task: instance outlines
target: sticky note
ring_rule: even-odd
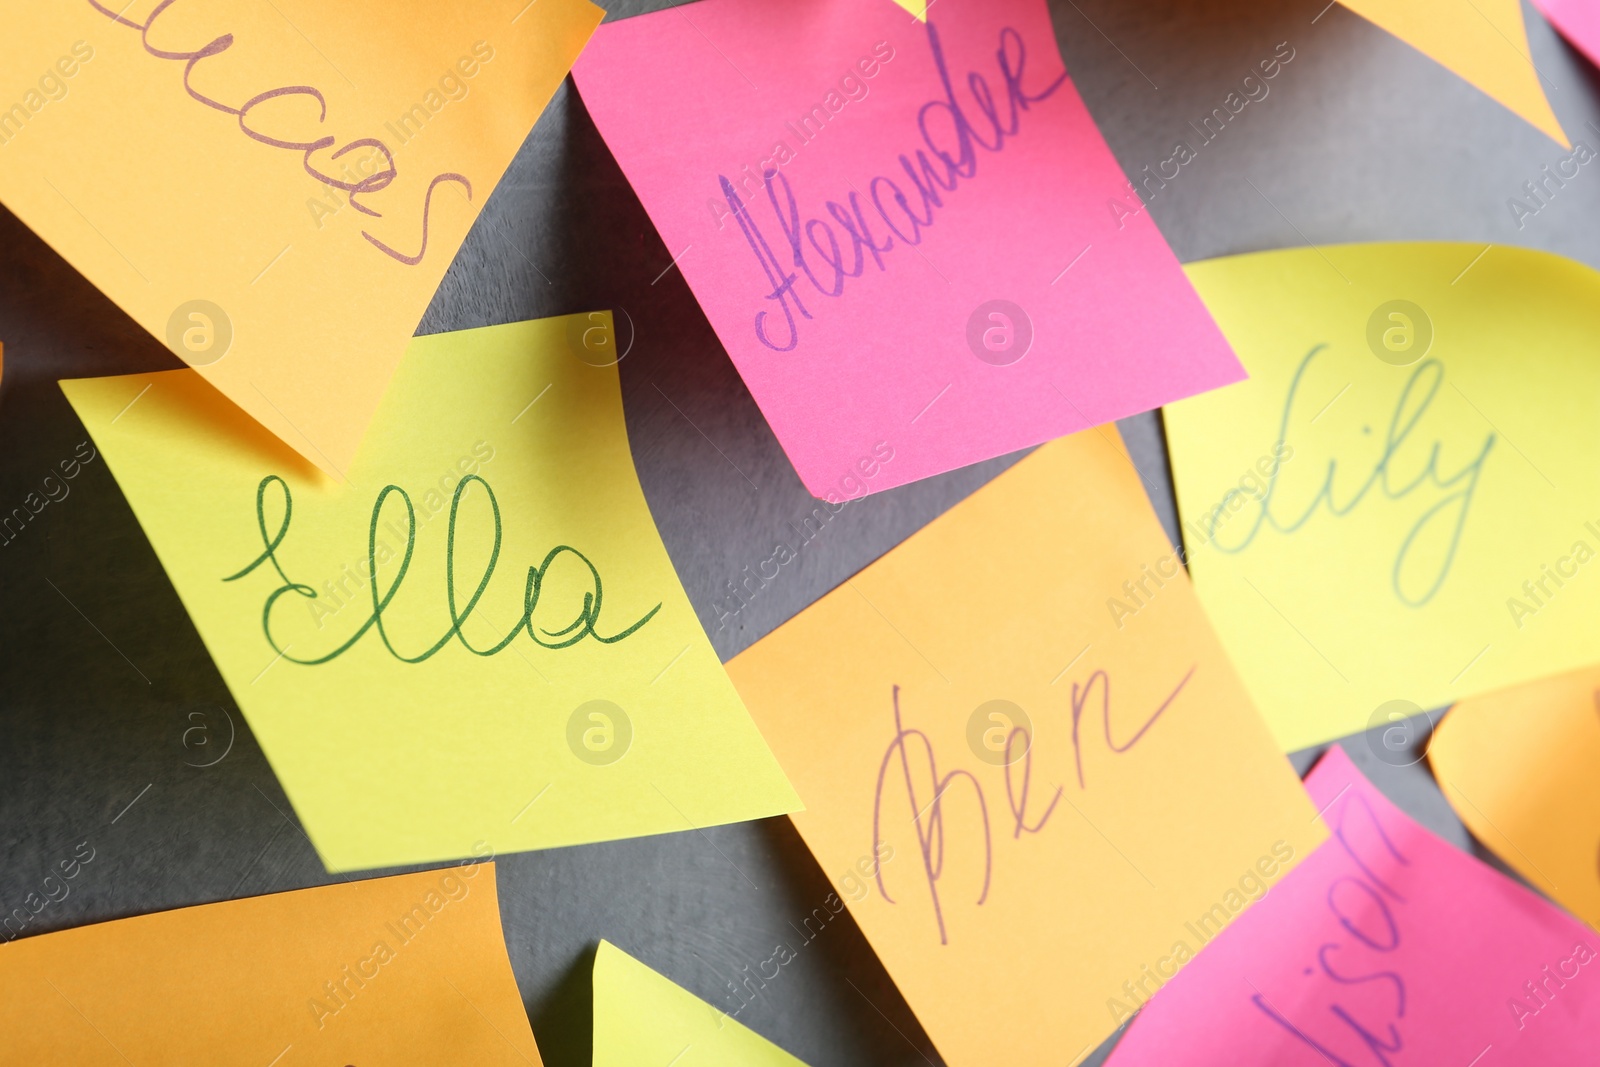
[[[335,870],[376,867],[660,833],[784,813],[799,802],[742,706],[691,608],[653,525],[629,453],[608,313],[548,319],[417,338],[410,347],[343,482],[328,479],[247,420],[192,370],[64,382],[62,386],[100,449],[326,865]]]
[[[1587,57],[1591,64],[1600,65],[1600,8],[1588,0],[1534,0],[1534,5],[1567,40]]]
[[[1465,7],[1450,0],[1342,0],[1345,6],[1450,70],[1564,146],[1569,143],[1545,95],[1540,73],[1532,61],[1520,0],[1474,0]]]
[[[593,1067],[636,1067],[656,1064],[677,1067],[804,1067],[804,1063],[608,942],[601,941],[593,969]]]
[[[0,68],[14,74],[0,108],[0,201],[122,309],[262,425],[328,474],[342,477],[427,304],[485,201],[603,14],[586,0],[435,5],[396,18],[390,5],[360,0],[331,7],[302,0],[190,4],[77,1],[15,11],[0,42]]]
[[[1465,700],[1451,709],[1429,740],[1428,759],[1444,795],[1475,837],[1527,880],[1590,925],[1600,930],[1600,667],[1591,667]]]
[[[230,1067],[261,1067],[268,1064],[385,1064],[424,1067],[455,1061],[504,1067],[539,1067],[541,1061],[502,940],[494,863],[473,864],[185,908],[20,939],[0,948],[0,1027],[5,1034],[4,1062],[124,1067],[131,1063],[202,1063]]]
[[[1211,630],[1114,429],[1095,428],[1036,451],[734,660],[728,671],[807,806],[793,821],[947,1064],[1076,1063],[1119,1025],[1106,1003],[1155,968],[1178,968],[1324,836],[1299,782],[1277,750]],[[1129,588],[1149,593],[1140,610],[1124,614],[1116,604]]]
[[[1337,746],[1328,751],[1306,782],[1332,836],[1182,971],[1154,992],[1107,1062],[1109,1067],[1167,1064],[1344,1067],[1369,1064],[1576,1063],[1592,1060],[1594,1019],[1600,1016],[1600,970],[1595,932],[1415,823],[1371,785]]]
[[[819,498],[840,500],[897,486],[1143,410],[1238,379],[1242,373],[1108,148],[1064,69],[1044,0],[940,0],[921,23],[887,0],[704,0],[603,25],[573,71],[583,101],[666,244],[660,271],[681,271],[808,490]]]
[[[1302,248],[1193,263],[1189,274],[1251,373],[1250,380],[1164,409],[1175,487],[1193,579],[1212,620],[1283,748],[1292,751],[1461,698],[1589,663],[1600,619],[1600,470],[1591,459],[1600,452],[1600,366],[1593,354],[1600,327],[1600,274],[1549,254],[1497,246],[1415,243]]]

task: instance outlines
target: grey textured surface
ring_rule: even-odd
[[[0,907],[13,906],[74,843],[88,836],[98,855],[66,899],[45,909],[27,933],[202,902],[329,882],[103,462],[95,462],[0,557]],[[1246,0],[1058,0],[1051,5],[1066,65],[1129,175],[1167,156],[1188,125],[1222,100],[1250,65],[1287,40],[1296,56],[1270,89],[1155,197],[1149,209],[1182,260],[1309,243],[1431,238],[1531,245],[1600,266],[1600,177],[1585,171],[1519,231],[1505,201],[1562,152],[1555,144],[1428,60],[1338,6]],[[733,615],[716,607],[727,583],[813,507],[676,270],[651,285],[670,259],[568,82],[534,130],[457,257],[418,330],[427,333],[600,308],[625,308],[638,333],[622,374],[629,429],[641,479],[666,545],[720,655],[734,655],[1005,468],[1005,458],[852,503],[746,608]],[[785,819],[500,859],[501,904],[510,956],[542,1050],[552,1067],[589,1062],[589,966],[597,939],[607,937],[719,1007],[737,1005],[728,987],[741,966],[755,966],[828,891],[826,881]],[[176,366],[175,360],[7,213],[0,211],[0,331],[8,362],[0,402],[0,506],[9,509],[85,435],[53,380]],[[739,1018],[813,1065],[936,1063],[920,1027],[849,919],[828,926]],[[1600,139],[1600,79],[1528,8],[1531,44],[1556,110],[1574,139]],[[1366,739],[1345,746],[1400,805],[1462,847],[1472,846],[1421,766],[1387,768]],[[1148,414],[1122,424],[1170,536],[1176,528],[1158,417]],[[216,745],[238,730],[228,757],[208,769],[184,731],[200,721]],[[664,5],[611,3],[613,18]]]

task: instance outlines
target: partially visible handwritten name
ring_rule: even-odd
[[[305,97],[317,103],[319,125],[327,119],[327,102],[321,90],[309,85],[281,86],[258,93],[236,107],[205,96],[191,85],[191,76],[199,63],[224,53],[236,43],[233,33],[225,33],[194,50],[172,51],[156,47],[149,41],[152,26],[177,0],[160,0],[143,22],[136,22],[94,0],[87,0],[94,9],[117,24],[139,31],[142,48],[150,55],[158,59],[183,63],[182,83],[187,94],[198,103],[236,118],[241,133],[250,139],[272,147],[302,153],[302,165],[307,174],[328,187],[346,192],[348,203],[367,216],[381,219],[382,213],[359,201],[358,196],[379,193],[399,176],[392,151],[380,139],[368,137],[351,140],[328,156],[328,160],[337,160],[356,149],[370,149],[382,156],[382,168],[353,182],[322,171],[312,164],[313,156],[337,144],[337,138],[331,134],[306,140],[289,140],[273,137],[250,126],[251,111],[268,101],[288,97]],[[428,185],[423,197],[421,245],[416,255],[405,255],[363,229],[362,236],[382,253],[410,267],[420,263],[427,250],[429,212],[434,188],[444,181],[462,185],[470,202],[473,187],[465,176],[450,171],[436,175]]]
[[[1353,511],[1376,489],[1390,500],[1399,501],[1429,487],[1444,493],[1425,507],[1400,543],[1392,568],[1391,583],[1395,595],[1409,607],[1422,607],[1435,596],[1447,578],[1458,550],[1480,475],[1498,436],[1489,432],[1476,456],[1449,475],[1440,469],[1442,442],[1432,441],[1419,471],[1407,480],[1397,473],[1403,448],[1417,436],[1417,426],[1429,410],[1443,384],[1446,372],[1437,358],[1419,362],[1401,390],[1386,431],[1379,457],[1342,503],[1334,494],[1340,461],[1329,459],[1322,484],[1303,512],[1288,518],[1280,517],[1273,509],[1283,466],[1275,467],[1262,494],[1253,497],[1238,488],[1230,489],[1203,522],[1214,547],[1226,553],[1240,553],[1250,546],[1265,526],[1290,535],[1305,527],[1320,509],[1339,519]],[[1297,396],[1309,366],[1328,346],[1320,343],[1303,358],[1293,377],[1283,407],[1275,449],[1285,446]],[[1242,496],[1255,506],[1255,518],[1235,543],[1225,544],[1217,529],[1231,512],[1238,510],[1235,501]],[[1410,560],[1419,545],[1438,546],[1435,559]],[[1444,532],[1428,537],[1436,524]]]
[[[500,556],[502,533],[500,511],[493,491],[486,479],[474,474],[462,478],[455,488],[448,522],[444,592],[451,624],[431,645],[408,655],[394,646],[383,617],[404,583],[413,558],[417,528],[416,511],[408,494],[397,485],[387,485],[379,492],[371,512],[366,572],[374,576],[368,588],[372,609],[351,635],[336,647],[320,655],[300,656],[289,654],[292,643],[280,644],[273,631],[274,608],[287,595],[315,600],[321,595],[313,586],[291,580],[279,556],[292,522],[292,496],[289,486],[280,476],[268,475],[257,485],[256,520],[264,551],[243,568],[222,581],[235,582],[267,565],[282,582],[266,596],[261,618],[265,640],[279,657],[300,665],[322,665],[344,654],[373,630],[390,654],[403,662],[415,664],[428,660],[453,640],[474,655],[488,657],[505,650],[520,633],[546,649],[568,648],[588,637],[605,644],[618,643],[639,630],[661,609],[659,603],[636,621],[614,634],[602,635],[598,629],[603,600],[602,578],[592,562],[578,550],[564,544],[551,549],[537,565],[527,567],[522,613],[515,625],[490,647],[475,647],[463,633],[463,625],[473,614],[489,586]],[[462,497],[472,485],[481,485],[491,509],[493,522],[493,547],[480,579],[464,604],[458,604],[455,559],[459,514]],[[590,581],[573,621],[555,630],[535,625],[533,618],[553,564],[568,555],[586,567]],[[391,583],[384,589],[377,570],[388,558],[379,558],[379,527],[385,504],[396,495],[405,509],[404,549]],[[267,496],[274,488],[281,499],[282,516],[275,531],[268,528]]]
[[[1253,1004],[1266,1017],[1325,1058],[1332,1067],[1357,1067],[1334,1050],[1341,1038],[1358,1042],[1380,1064],[1391,1063],[1385,1053],[1400,1052],[1404,1043],[1397,1023],[1406,1016],[1407,986],[1398,970],[1380,969],[1402,943],[1402,932],[1395,907],[1409,902],[1380,872],[1409,866],[1410,860],[1395,846],[1366,797],[1354,793],[1340,807],[1333,829],[1334,842],[1356,868],[1329,881],[1324,898],[1329,915],[1351,940],[1327,940],[1315,951],[1319,975],[1327,980],[1318,990],[1301,995],[1297,1023],[1284,1018],[1259,991],[1250,997]],[[1336,999],[1341,987],[1358,987],[1371,982],[1393,994],[1393,1021],[1385,1021],[1386,1035],[1377,1034]],[[1328,998],[1333,1032],[1327,1033],[1303,1010],[1318,991]],[[1361,824],[1367,828],[1368,855],[1363,856],[1353,841],[1358,828],[1350,813],[1359,807]]]
[[[994,843],[983,785],[972,771],[958,767],[943,772],[932,741],[923,730],[905,725],[900,704],[900,686],[892,686],[894,735],[880,763],[874,798],[872,834],[874,851],[886,841],[883,832],[884,802],[892,765],[897,763],[921,858],[921,868],[931,900],[941,944],[948,944],[948,933],[938,884],[945,874],[945,806],[957,784],[965,787],[959,795],[970,796],[976,805],[984,857],[983,880],[975,904],[982,905],[987,900],[992,881]],[[1162,702],[1125,741],[1118,742],[1112,734],[1111,675],[1105,670],[1095,670],[1084,683],[1073,683],[1070,699],[1071,741],[1079,791],[1087,788],[1082,756],[1081,719],[1097,692],[1105,745],[1113,754],[1124,754],[1138,744],[1178,697],[1198,669],[1192,665]],[[1042,810],[1031,816],[1033,740],[1026,727],[1016,726],[1007,735],[1004,781],[1013,839],[1043,831],[1065,792],[1059,785]],[[877,887],[888,903],[898,903],[887,890],[881,867],[875,874]],[[918,780],[923,777],[929,787],[927,793],[919,793]]]
[[[1057,92],[1068,78],[1065,72],[1035,92],[1023,88],[1026,46],[1015,28],[1001,29],[996,58],[1004,88],[1005,118],[987,79],[977,72],[968,73],[967,84],[987,133],[974,124],[956,97],[935,24],[930,19],[924,26],[943,92],[917,109],[917,125],[924,147],[915,149],[915,157],[900,152],[898,161],[915,191],[916,204],[892,177],[878,174],[866,184],[876,221],[870,221],[859,190],[852,189],[845,205],[830,199],[823,205],[833,224],[820,217],[800,218],[800,209],[788,178],[775,168],[762,171],[763,186],[783,238],[783,252],[775,252],[727,175],[718,175],[719,188],[772,288],[763,298],[776,303],[776,310],[757,311],[752,324],[758,341],[776,351],[792,351],[800,341],[796,317],[813,318],[796,286],[801,273],[819,295],[836,299],[844,293],[846,279],[862,276],[869,256],[879,271],[887,271],[884,256],[898,241],[911,247],[923,243],[922,229],[933,227],[945,194],[953,193],[962,180],[972,180],[978,171],[978,149],[998,154],[1019,131],[1023,112]],[[947,126],[945,137],[953,137],[954,152],[930,128],[930,121]],[[769,329],[769,315],[782,314],[783,326]],[[872,231],[881,222],[881,237]]]

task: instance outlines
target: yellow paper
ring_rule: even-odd
[[[245,419],[191,370],[62,383],[98,445],[326,864],[336,870],[424,862],[492,849],[504,852],[667,832],[785,813],[799,803],[740,703],[679,584],[650,517],[631,462],[615,365],[594,366],[591,349],[611,346],[610,317],[594,313],[414,339],[343,483],[327,479]],[[455,610],[450,607],[445,560],[453,550]]]
[[[1600,665],[1466,700],[1452,708],[1431,739],[1427,754],[1444,794],[1473,835],[1530,882],[1588,924],[1600,930]]]
[[[1348,0],[1342,0],[1345,6],[1434,60],[1566,147],[1568,141],[1548,101],[1530,53],[1520,0]]]
[[[1076,1062],[1099,1043],[1211,936],[1326,835],[1296,777],[1273,744],[1209,627],[1113,428],[1095,429],[1045,445],[729,664],[729,672],[807,806],[793,821],[944,1058],[952,1066]],[[1131,616],[1112,610],[1113,600],[1142,585],[1151,595]]]
[[[425,1067],[458,1062],[495,1067],[540,1067],[540,1058],[502,941],[494,866],[491,862],[185,908],[18,940],[0,949],[0,1065],[99,1067],[165,1064],[202,1064],[232,1067],[366,1064]]]
[[[801,1067],[804,1063],[604,940],[600,943],[593,971],[594,1000],[593,1067]]]
[[[538,116],[603,15],[586,0],[478,0],[405,8],[364,0],[331,5],[285,0],[265,4],[73,0],[14,8],[0,37],[0,68],[13,75],[0,109],[0,200],[129,315],[273,433],[329,474],[345,474],[394,368],[462,240]]]
[[[893,0],[897,4],[919,20],[926,21],[927,0]]]
[[[1309,248],[1225,258],[1189,266],[1190,277],[1250,374],[1250,379],[1164,409],[1175,483],[1194,580],[1220,635],[1283,748],[1291,751],[1388,721],[1391,709],[1421,710],[1590,662],[1600,622],[1600,423],[1594,418],[1600,399],[1600,274],[1559,256],[1495,246],[1417,243]],[[1272,472],[1279,446],[1290,452]]]

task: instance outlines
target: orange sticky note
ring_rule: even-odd
[[[729,664],[730,675],[807,807],[791,817],[948,1064],[1075,1063],[1326,834],[1219,645],[1114,431],[1102,427],[1045,445]]]
[[[1444,794],[1473,835],[1531,883],[1593,927],[1600,930],[1600,665],[1465,700],[1452,707],[1429,742],[1429,761]]]
[[[1470,0],[1466,5],[1453,0],[1341,0],[1346,7],[1420,51],[1565,146],[1571,147],[1548,101],[1530,53],[1520,0]]]
[[[254,418],[325,472],[342,476],[416,325],[477,214],[603,14],[586,0],[421,5],[403,10],[369,0],[330,5],[294,0],[263,4],[76,0],[14,9],[0,38],[0,68],[13,74],[0,116],[0,200],[133,318]]]
[[[130,1064],[206,1064],[215,1067],[309,1067],[313,1065],[428,1067],[451,1062],[503,1067],[539,1067],[541,1061],[504,947],[493,863],[470,865],[211,904],[115,921],[14,941],[0,950],[0,1062],[8,1064],[72,1064],[76,1067],[126,1067]]]

